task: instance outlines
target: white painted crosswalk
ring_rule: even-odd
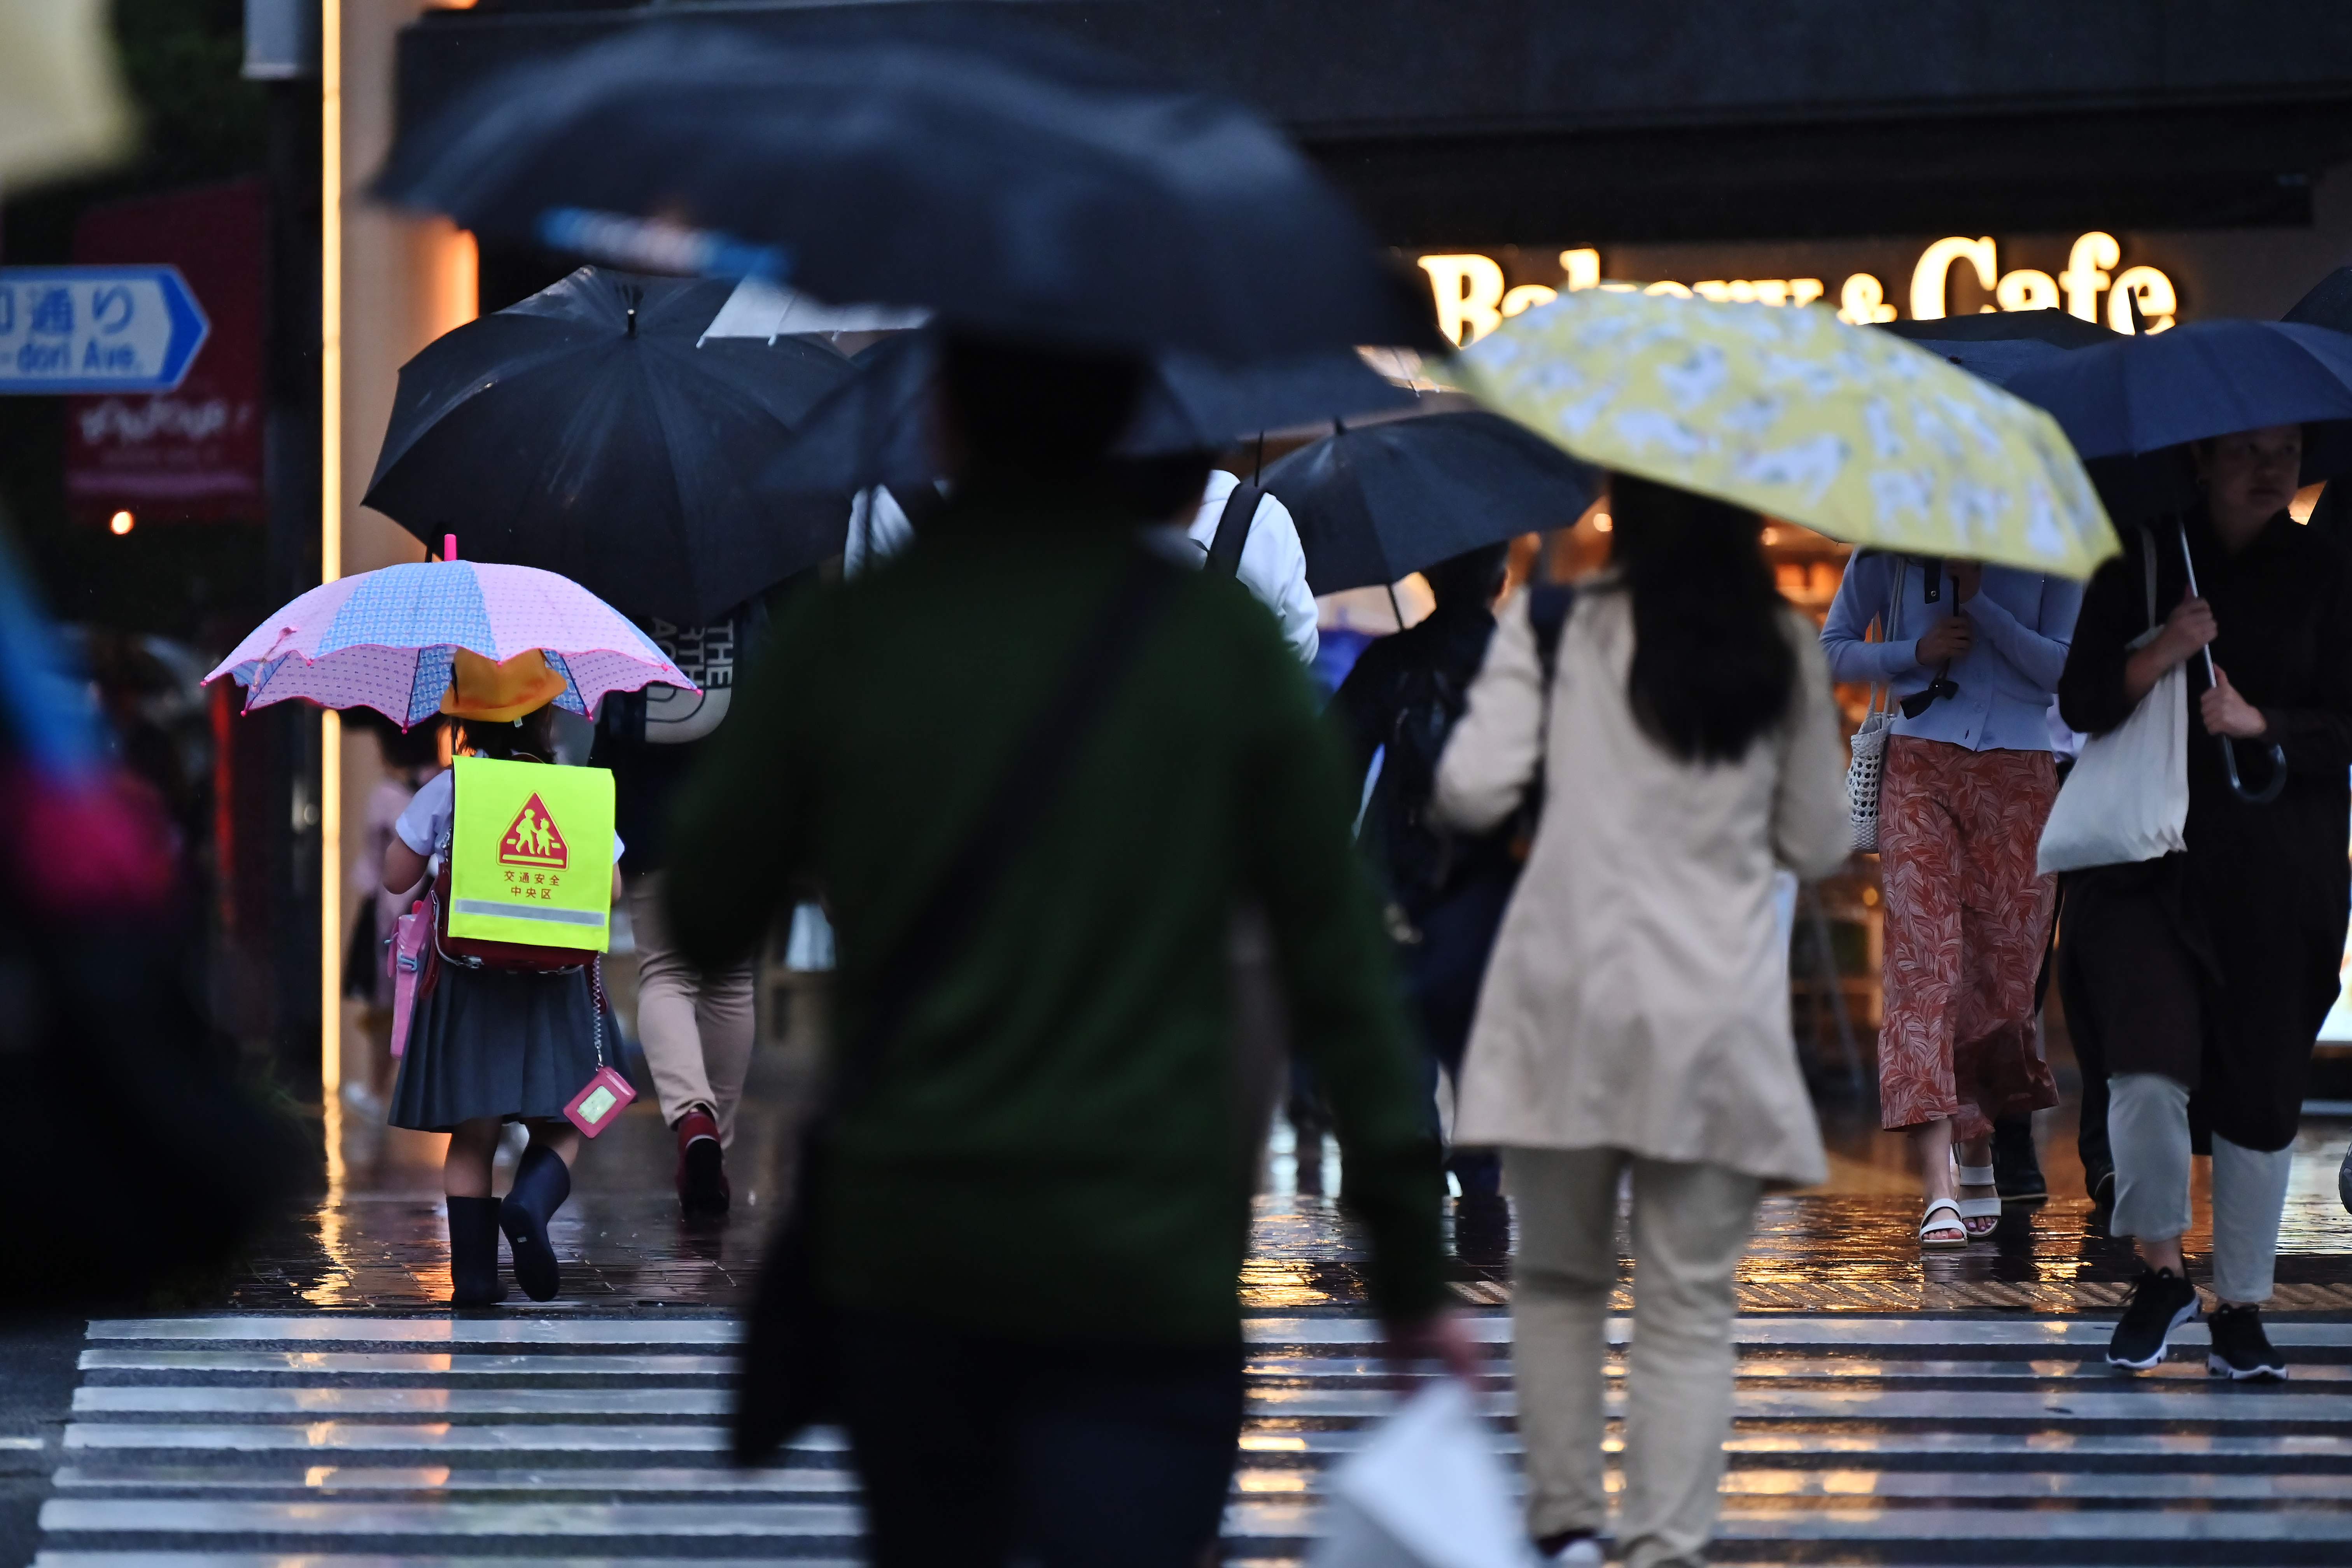
[[[856,1563],[860,1552],[856,1487],[837,1436],[812,1433],[770,1471],[727,1468],[722,1424],[734,1324],[716,1317],[411,1319],[310,1312],[92,1322],[36,1568],[384,1568],[542,1559],[573,1564]],[[2201,1332],[2179,1334],[2180,1359],[2143,1378],[2114,1376],[2100,1362],[2108,1326],[2082,1320],[1781,1317],[1740,1321],[1740,1384],[1717,1562],[2278,1563],[2352,1562],[2352,1323],[2278,1322],[2272,1334],[2299,1365],[2284,1385],[2231,1385],[2203,1377]],[[1295,1563],[1314,1538],[1323,1476],[1395,1402],[1398,1383],[1375,1358],[1376,1329],[1360,1317],[1253,1319],[1251,1406],[1225,1536],[1229,1562]],[[1475,1321],[1495,1358],[1488,1404],[1498,1452],[1517,1462],[1507,1318]]]

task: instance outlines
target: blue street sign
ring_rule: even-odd
[[[0,395],[165,392],[179,386],[209,331],[209,322],[176,267],[168,265],[0,268]]]

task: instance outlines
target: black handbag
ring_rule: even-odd
[[[818,1280],[814,1228],[826,1177],[826,1146],[831,1129],[876,1077],[879,1058],[957,952],[1003,873],[1050,806],[1083,741],[1091,733],[1177,584],[1177,569],[1139,550],[1121,584],[1087,634],[1051,698],[1031,721],[1009,765],[921,910],[881,967],[874,990],[874,1006],[857,1038],[835,1056],[830,1079],[801,1135],[793,1191],[762,1267],[738,1366],[731,1455],[738,1465],[758,1466],[807,1426],[841,1419],[842,1366],[836,1322]]]

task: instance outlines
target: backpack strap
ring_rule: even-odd
[[[1544,684],[1548,689],[1552,680],[1561,634],[1575,600],[1575,588],[1570,584],[1537,583],[1529,584],[1528,615],[1536,643]]]
[[[1229,577],[1236,574],[1258,507],[1268,492],[1262,486],[1254,483],[1238,483],[1227,498],[1208,552],[1206,569]]]

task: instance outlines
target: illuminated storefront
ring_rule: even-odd
[[[2113,235],[2095,230],[2077,235],[2065,246],[2063,265],[2054,272],[2030,266],[2002,268],[2002,245],[1992,237],[1948,236],[1927,243],[1901,276],[1900,291],[1891,299],[1875,254],[1861,253],[1853,269],[1819,276],[1716,276],[1687,280],[1639,264],[1654,247],[1628,247],[1605,257],[1598,247],[1559,248],[1549,278],[1528,279],[1527,270],[1542,271],[1535,250],[1515,247],[1501,257],[1481,252],[1430,252],[1415,258],[1428,279],[1442,330],[1458,344],[1473,342],[1504,321],[1570,291],[1598,288],[1787,307],[1832,300],[1842,319],[1856,324],[1936,319],[1971,311],[2064,310],[2084,321],[2102,323],[2119,332],[2162,331],[2182,312],[2181,296],[2171,272],[2141,260],[2126,267],[2124,245]],[[1752,247],[1720,247],[1730,261]],[[2019,245],[2011,249],[2039,253],[2041,245]]]

